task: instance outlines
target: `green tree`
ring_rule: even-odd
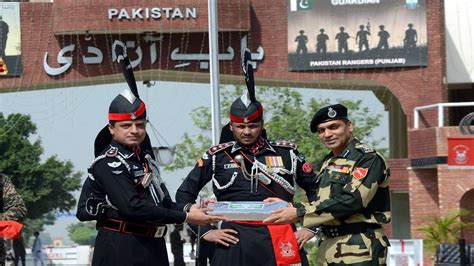
[[[80,245],[93,245],[96,237],[97,235],[97,231],[95,227],[96,222],[79,222],[81,223],[77,223],[69,225],[67,229],[68,231],[69,238],[76,243]]]
[[[297,144],[299,151],[305,154],[307,162],[321,162],[328,151],[309,129],[309,124],[315,112],[320,108],[330,104],[330,99],[313,99],[305,102],[298,91],[287,88],[279,88],[271,87],[267,88],[257,87],[258,98],[264,107],[265,125],[269,138],[273,140],[288,140]],[[176,145],[175,150],[176,154],[174,162],[166,170],[174,170],[195,165],[196,160],[211,146],[211,116],[210,109],[206,107],[197,107],[191,114],[194,124],[198,130],[196,135],[184,134],[182,142]],[[361,101],[340,100],[340,102],[349,108],[349,115],[355,126],[355,136],[371,144],[384,154],[385,149],[379,147],[380,143],[384,138],[375,140],[371,130],[380,124],[381,114],[369,114],[369,109],[361,106]],[[234,88],[221,87],[221,99],[222,125],[226,124],[229,120],[227,115],[231,104],[237,97],[241,95],[244,87],[238,86]]]
[[[6,117],[0,112],[0,171],[11,177],[13,182],[24,201],[28,210],[27,219],[23,222],[25,225],[25,236],[28,237],[34,231],[41,231],[45,224],[52,225],[55,219],[54,211],[69,211],[75,204],[75,199],[71,192],[80,188],[80,180],[81,172],[73,172],[73,164],[69,161],[61,161],[55,155],[42,160],[43,149],[41,145],[41,141],[36,134],[36,126],[31,120],[30,116],[21,114],[11,114]]]
[[[423,244],[429,254],[435,254],[437,245],[442,244],[457,244],[461,236],[461,233],[464,229],[469,228],[474,226],[473,222],[466,223],[462,221],[462,218],[470,215],[469,211],[465,209],[460,209],[451,211],[443,216],[435,217],[429,219],[432,221],[416,229],[425,233],[424,242]]]

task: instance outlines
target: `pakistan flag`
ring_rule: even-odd
[[[290,0],[290,11],[300,11],[309,10],[313,9],[314,3],[315,0]]]

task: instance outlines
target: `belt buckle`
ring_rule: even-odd
[[[160,238],[164,236],[166,230],[166,226],[157,226],[156,229],[155,233],[153,237],[156,238]]]
[[[118,228],[108,227],[110,226],[104,226],[104,228],[106,228],[108,230],[116,232],[122,232],[123,228],[124,230],[125,225],[123,221],[111,219],[108,219],[109,221],[117,224],[118,226]]]

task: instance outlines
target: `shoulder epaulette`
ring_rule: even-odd
[[[281,140],[279,141],[272,141],[269,143],[273,146],[289,148],[296,149],[297,147],[297,145],[293,143],[287,141]]]
[[[106,151],[105,155],[108,157],[116,157],[118,153],[118,148],[113,146],[111,146],[109,150]]]
[[[90,168],[91,168],[99,161],[105,158],[108,158],[117,157],[118,153],[118,148],[116,147],[111,146],[109,149],[104,152],[103,152],[92,161],[89,167]]]
[[[371,153],[375,152],[374,148],[372,146],[362,143],[357,143],[355,146],[355,148],[363,152],[364,153]]]
[[[232,142],[223,143],[216,145],[213,146],[208,149],[208,153],[211,155],[213,155],[220,151],[221,151],[229,147],[234,145],[235,143],[235,141],[230,141]]]

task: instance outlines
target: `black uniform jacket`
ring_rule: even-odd
[[[298,153],[294,144],[286,142],[271,142],[267,140],[255,156],[234,141],[217,145],[210,148],[201,158],[179,188],[176,194],[176,201],[182,203],[194,203],[201,189],[209,182],[213,182],[213,191],[218,201],[261,201],[269,197],[277,197],[291,202],[295,191],[295,183],[305,190],[307,197],[311,200],[315,200],[316,188],[316,179],[310,163],[305,162],[303,155]],[[275,263],[271,238],[266,226],[258,225],[245,225],[223,221],[221,228],[231,228],[237,231],[240,240],[238,244],[227,247],[217,245],[211,265],[274,265]],[[242,156],[247,172],[251,172],[252,165],[260,165],[259,175],[264,175],[270,179],[270,184],[259,183],[256,189],[251,190],[251,181],[244,175],[236,156]],[[212,228],[208,226],[202,228],[203,234]],[[301,257],[305,259],[304,251],[300,251]]]
[[[187,214],[183,211],[184,204],[177,204],[172,201],[164,184],[155,176],[155,183],[145,182],[148,173],[158,173],[158,168],[153,166],[151,154],[146,150],[142,150],[138,155],[118,143],[112,140],[109,147],[104,150],[93,162],[89,170],[89,175],[83,187],[78,205],[77,217],[81,220],[97,220],[97,226],[99,230],[96,240],[92,264],[93,266],[124,265],[153,265],[164,266],[169,265],[166,248],[165,239],[159,236],[154,237],[118,232],[109,228],[108,219],[120,220],[126,223],[132,222],[148,226],[175,223],[184,223]],[[107,212],[94,212],[86,208],[89,199],[96,199],[107,204]]]
[[[156,203],[149,188],[143,188],[140,183],[145,174],[145,168],[144,157],[150,152],[146,150],[140,152],[139,157],[127,148],[112,140],[110,146],[101,153],[93,162],[89,170],[89,176],[85,182],[82,189],[78,205],[77,214],[78,219],[82,221],[110,218],[128,221],[144,221],[157,224],[163,224],[180,223],[184,222],[186,215],[183,211],[184,204],[177,204],[172,201],[164,184],[160,184],[165,196]],[[107,199],[107,203],[112,206],[111,210],[107,211],[106,217],[97,217],[86,210],[86,201],[90,198]]]

